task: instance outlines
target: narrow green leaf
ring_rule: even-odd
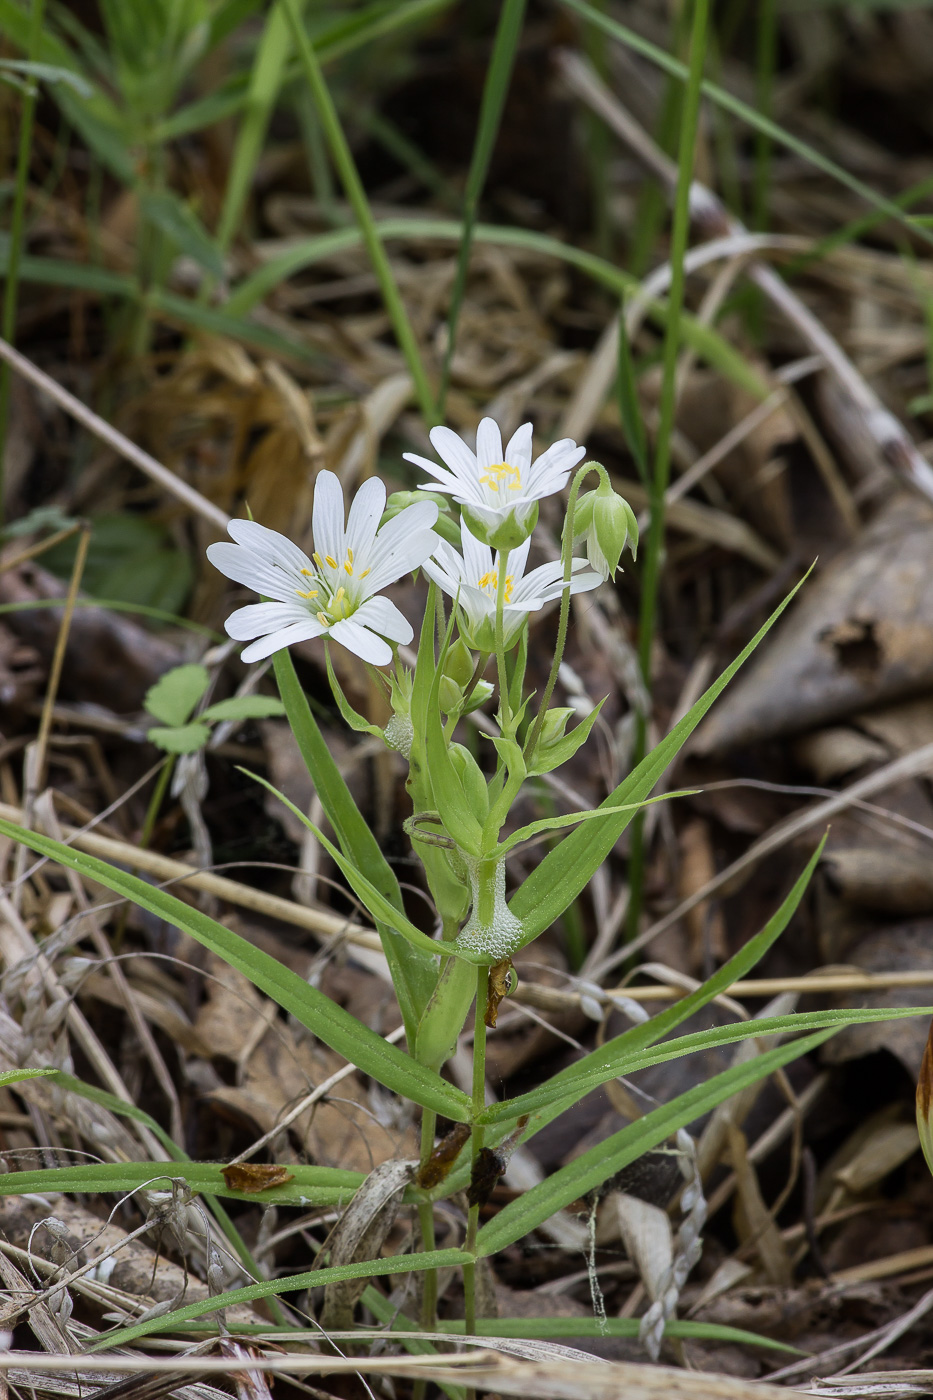
[[[52,1068],[20,1068],[0,1073],[0,1087],[6,1087],[27,1080],[39,1077],[47,1077],[57,1073]]]
[[[190,258],[212,276],[220,280],[224,275],[224,261],[222,251],[211,237],[189,204],[171,190],[164,189],[157,191],[143,191],[140,195],[140,211],[144,219],[153,224],[170,239],[179,252]]]
[[[299,683],[289,653],[283,650],[275,654],[274,663],[276,678],[292,731],[329,821],[334,830],[343,853],[357,870],[365,870],[370,884],[402,915],[404,907],[399,885],[374,836],[361,814],[326,744]],[[414,1044],[418,1021],[434,988],[436,978],[434,966],[407,941],[384,923],[378,929],[395,988],[410,1044]]]
[[[640,802],[565,814],[533,821],[515,831],[495,851],[496,858],[502,858],[523,842],[545,832],[562,829],[597,819],[607,819],[621,813],[631,813],[656,803],[695,794],[695,789],[673,791]]]
[[[198,701],[207,689],[210,679],[208,669],[201,664],[193,663],[175,667],[166,673],[147,691],[143,704],[148,713],[165,725],[174,727],[184,725],[191,715]]]
[[[480,1229],[477,1239],[477,1253],[488,1256],[515,1242],[575,1200],[586,1195],[642,1155],[737,1092],[819,1046],[834,1033],[831,1028],[775,1048],[727,1070],[623,1128],[505,1206],[496,1216]]]
[[[459,1121],[469,1121],[471,1107],[470,1098],[384,1040],[288,968],[223,925],[166,892],[96,858],[0,818],[0,832],[60,864],[98,882],[172,924],[218,954],[333,1049],[382,1084],[409,1099]]]
[[[334,670],[329,646],[325,640],[325,657],[327,672],[331,690],[341,715],[345,722],[354,732],[367,733],[374,737],[383,738],[383,731],[377,726],[364,718],[351,706],[341,686]]]
[[[584,1316],[553,1316],[549,1317],[516,1317],[476,1318],[476,1337],[555,1340],[564,1338],[638,1337],[642,1320],[637,1317],[628,1318]],[[666,1322],[665,1336],[702,1339],[757,1346],[789,1353],[799,1353],[800,1349],[754,1332],[719,1324],[676,1319]],[[464,1335],[465,1323],[460,1319],[445,1319],[440,1325],[449,1334]]]
[[[585,887],[594,872],[606,857],[631,819],[632,812],[624,812],[594,830],[591,825],[578,829],[547,854],[518,890],[510,903],[510,910],[523,924],[525,944],[554,923]],[[604,801],[603,807],[643,802],[677,753],[721,692],[788,605],[802,584],[797,584],[739,655],[670,732]]]
[[[558,1083],[554,1081],[517,1098],[494,1105],[477,1121],[484,1123],[508,1122],[537,1111],[572,1092],[576,1099],[614,1078],[625,1075],[693,1053],[704,1051],[771,1034],[794,1035],[825,1028],[838,1030],[850,1025],[890,1021],[918,1015],[933,1015],[933,1007],[832,1009],[808,1013],[753,1019],[679,1037],[658,1048],[634,1052],[607,1054],[605,1050],[593,1053],[575,1065],[582,1072],[570,1074]]]
[[[267,780],[247,769],[240,769],[247,775],[279,799],[315,836],[336,863],[373,918],[393,931],[421,953],[436,959],[442,954],[459,958],[467,962],[478,962],[482,959],[445,944],[440,944],[422,931],[382,895],[371,882],[309,818],[277,788]]]
[[[614,1063],[621,1057],[638,1054],[688,1019],[752,970],[785,929],[796,911],[822,854],[826,840],[824,836],[799,877],[775,913],[760,932],[751,938],[698,988],[644,1022],[633,1026],[604,1045],[598,1052],[594,1052],[547,1081],[534,1092],[542,1095],[540,1107],[576,1093],[572,1082],[577,1073],[585,1075],[604,1061]],[[506,1100],[487,1111],[501,1114],[504,1119],[508,1118],[511,1108],[506,1113]]]
[[[5,1173],[0,1178],[0,1197],[50,1191],[68,1193],[133,1192],[145,1187],[163,1188],[172,1178],[182,1178],[193,1192],[269,1205],[345,1207],[365,1180],[364,1173],[317,1166],[288,1165],[295,1179],[260,1192],[245,1193],[227,1188],[221,1164],[184,1161],[169,1163],[155,1161],[82,1164],[78,1166]]]
[[[171,1331],[180,1323],[227,1308],[288,1292],[300,1292],[312,1287],[321,1287],[348,1279],[371,1278],[457,1266],[474,1262],[474,1256],[457,1249],[446,1249],[365,1261],[306,1272],[240,1288],[184,1306],[169,1313],[116,1331],[106,1336],[89,1348],[92,1353],[110,1349],[115,1346],[125,1346],[143,1336],[162,1331]]]

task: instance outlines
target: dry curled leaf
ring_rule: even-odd
[[[470,1126],[465,1123],[456,1123],[434,1148],[428,1159],[419,1169],[416,1179],[419,1186],[424,1189],[431,1189],[441,1183],[449,1173],[458,1155],[470,1136]]]
[[[489,968],[487,999],[484,1017],[484,1022],[487,1028],[496,1028],[498,1008],[502,999],[509,995],[512,972],[511,958],[507,957]]]

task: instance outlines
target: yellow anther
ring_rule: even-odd
[[[348,547],[347,550],[347,558],[348,562],[352,565],[353,561],[353,552],[352,548]]]
[[[300,573],[304,576],[309,577],[313,577],[313,571],[306,568],[301,568]]]
[[[360,576],[361,580],[362,579],[368,576],[371,572],[371,568],[365,569]]]
[[[485,474],[479,477],[481,483],[490,485],[493,489],[498,490],[504,485],[510,490],[519,490],[521,485],[521,476],[520,469],[507,463],[492,464],[488,467]],[[506,477],[511,477],[510,481],[502,481]]]
[[[491,588],[495,594],[498,589],[498,575],[495,570],[491,570],[482,576],[478,581],[477,587],[486,590]],[[507,575],[505,581],[504,600],[507,604],[511,600],[514,582],[514,575]]]
[[[323,611],[319,611],[316,615],[320,623],[324,626],[328,626],[328,619],[326,615]]]
[[[329,567],[333,568],[337,568],[337,561],[331,556],[329,555],[325,557],[325,561]]]
[[[333,602],[334,604],[338,604],[346,594],[345,587],[341,586],[334,595]]]
[[[317,564],[319,568],[323,566],[323,561],[319,553],[315,551],[312,556],[313,560]]]
[[[349,560],[344,563],[344,570],[349,576],[353,576],[354,571],[352,563]]]
[[[319,591],[317,589],[304,592],[300,590],[297,590],[297,596],[310,600],[317,597]]]

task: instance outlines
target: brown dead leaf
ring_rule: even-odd
[[[822,1047],[821,1056],[830,1063],[843,1063],[885,1049],[899,1058],[914,1079],[919,1073],[927,1038],[927,1024],[923,1017],[909,1017],[888,1022],[847,1026]],[[865,937],[846,956],[846,962],[864,971],[925,971],[933,969],[933,919],[923,919],[886,926]],[[929,988],[896,988],[885,991],[862,993],[837,1003],[842,1006],[895,1007],[923,1006],[930,1003]]]
[[[798,603],[697,732],[694,748],[703,753],[747,744],[856,714],[881,702],[894,700],[933,686],[933,590],[930,586],[930,559],[933,548],[933,506],[913,496],[899,495],[887,505],[874,522],[807,587]]]
[[[275,1186],[283,1184],[294,1179],[294,1174],[282,1165],[265,1165],[246,1162],[229,1165],[222,1168],[222,1174],[229,1189],[249,1194],[258,1193]]]

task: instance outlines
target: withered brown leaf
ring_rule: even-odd
[[[251,1194],[258,1193],[275,1186],[281,1185],[294,1179],[294,1174],[283,1165],[265,1165],[249,1163],[237,1163],[222,1168],[222,1174],[228,1189]]]

